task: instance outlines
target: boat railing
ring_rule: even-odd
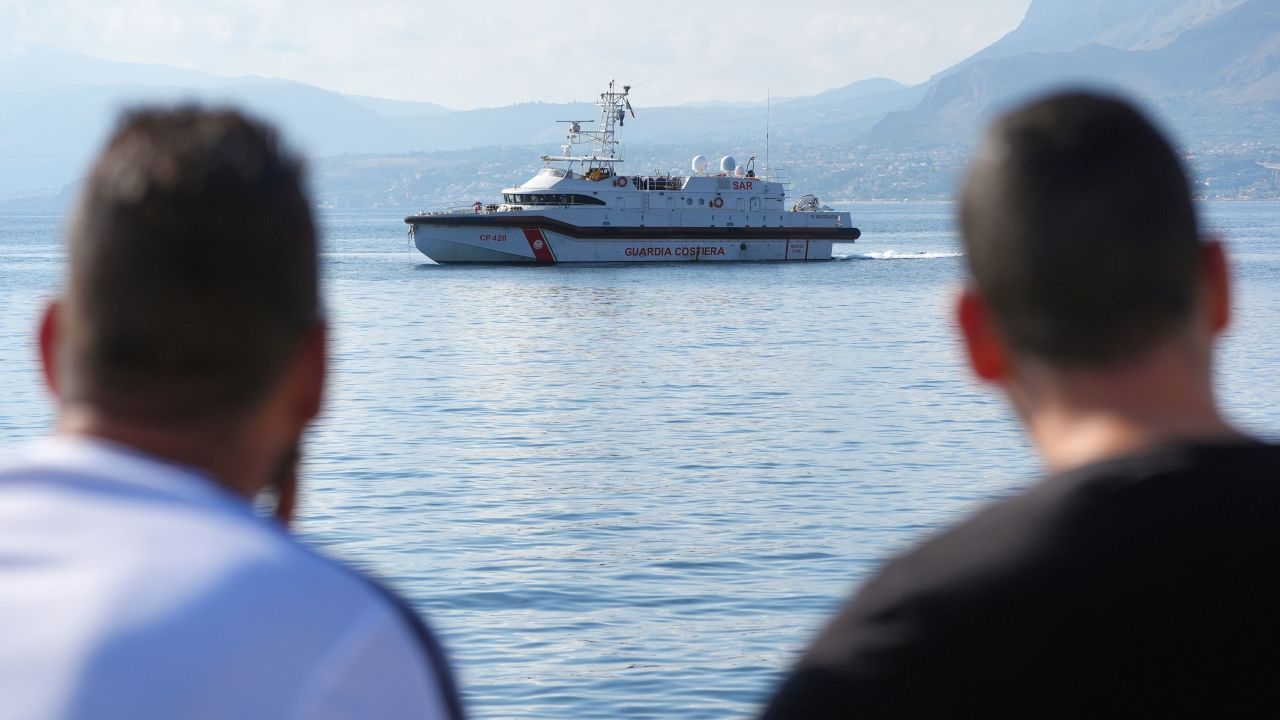
[[[421,216],[436,216],[459,215],[486,214],[498,212],[501,205],[492,203],[488,204],[477,202],[471,205],[432,210],[425,210],[418,213]]]
[[[641,179],[640,189],[650,191],[675,191],[682,190],[688,178],[684,177],[662,176],[649,176]]]

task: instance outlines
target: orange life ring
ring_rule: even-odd
[[[709,205],[714,208],[719,208],[723,206],[724,202],[722,198],[716,197],[710,201]]]

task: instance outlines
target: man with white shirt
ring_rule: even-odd
[[[299,437],[320,410],[325,373],[325,326],[318,292],[316,239],[298,162],[280,148],[273,131],[234,112],[185,109],[137,112],[126,117],[94,167],[68,235],[68,276],[64,295],[48,307],[38,340],[46,379],[58,402],[57,430],[0,469],[0,718],[461,718],[461,710],[446,661],[429,632],[406,606],[372,582],[297,543],[285,530],[294,506]],[[252,503],[267,490],[278,519],[259,516]]]

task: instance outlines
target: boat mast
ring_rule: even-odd
[[[595,168],[600,168],[612,173],[612,165],[624,162],[618,151],[619,142],[617,129],[623,126],[626,112],[631,109],[628,99],[630,85],[623,85],[621,91],[616,90],[616,81],[611,80],[607,91],[601,94],[596,103],[601,109],[600,130],[585,130],[581,126],[591,120],[560,120],[570,125],[566,142],[562,147],[562,154],[558,156],[541,156],[545,163],[566,162],[571,170],[574,164],[584,164],[588,172]],[[575,145],[591,144],[590,154],[575,154]]]

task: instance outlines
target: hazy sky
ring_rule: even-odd
[[[635,104],[664,105],[704,100],[762,100],[769,91],[776,97],[809,94],[877,75],[914,84],[994,41],[1017,25],[1031,0],[713,0],[636,0],[583,3],[524,1],[349,0],[308,2],[269,0],[0,0],[0,46],[14,48],[36,43],[115,60],[167,64],[222,75],[261,75],[293,79],[348,93],[438,102],[457,109],[525,102],[593,99],[603,80],[614,77],[632,84]]]

